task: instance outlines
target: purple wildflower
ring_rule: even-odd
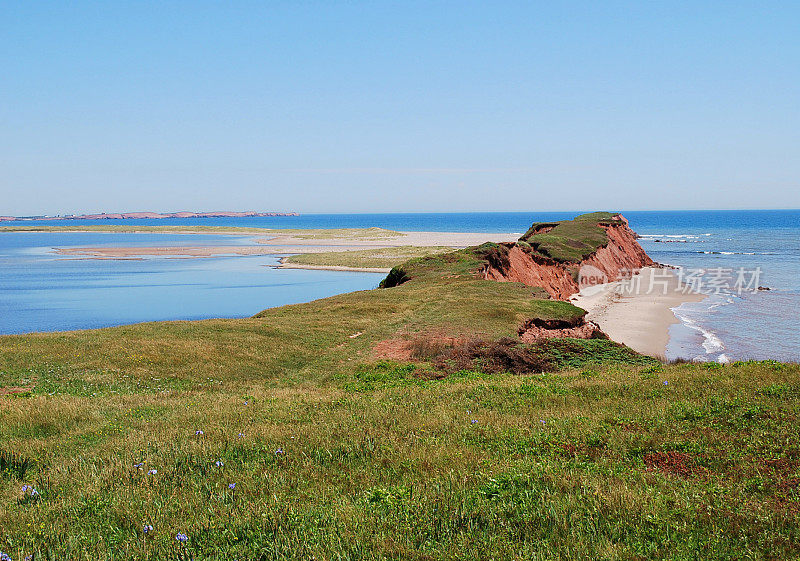
[[[546,424],[546,421],[543,419],[540,420],[540,421],[543,425]]]
[[[148,533],[153,531],[153,526],[148,524],[144,524],[146,525],[143,525],[143,531],[144,533]]]
[[[178,533],[175,538],[178,542],[183,543],[185,543],[188,539],[187,535],[183,533]]]
[[[230,490],[234,490],[236,486],[236,483],[230,483],[229,485],[228,483],[228,487]]]
[[[23,485],[21,489],[22,493],[26,493],[28,490],[32,489],[32,487],[28,485]]]
[[[0,552],[0,561],[12,561],[11,557],[5,553],[4,552]]]
[[[275,452],[276,455],[280,454],[284,454],[284,452],[282,448],[278,448]]]
[[[157,470],[155,469],[151,469],[148,471],[148,475],[153,475],[157,474]]]
[[[30,490],[30,496],[32,497],[36,497],[39,495],[38,491],[34,488],[31,487]]]
[[[663,383],[664,385],[668,385],[668,381],[666,379]]]
[[[215,462],[215,466],[218,467],[223,467],[224,465],[224,463],[223,462],[218,460],[218,461]]]
[[[133,465],[134,469],[135,468],[141,469],[143,465],[143,462],[139,462],[139,463]]]
[[[244,436],[244,434],[240,432],[239,434],[238,432],[238,438],[243,438]]]
[[[205,433],[201,430],[196,430],[195,435],[201,436]]]

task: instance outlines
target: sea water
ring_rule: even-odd
[[[150,258],[135,261],[70,259],[54,254],[52,248],[75,246],[233,245],[253,243],[248,237],[163,234],[31,233],[2,233],[2,227],[18,225],[77,226],[90,224],[236,226],[274,228],[353,228],[380,227],[398,231],[524,232],[532,222],[569,219],[582,211],[554,212],[307,215],[284,217],[214,218],[135,220],[30,221],[0,224],[0,334],[99,327],[151,320],[249,316],[267,307],[310,300],[339,293],[376,287],[381,274],[274,269],[276,258],[261,256],[224,256],[201,259]],[[711,290],[705,301],[678,306],[674,312],[681,321],[672,328],[667,357],[706,360],[734,360],[769,358],[800,361],[800,220],[800,210],[747,211],[692,211],[624,212],[632,227],[642,236],[640,243],[654,260],[689,270],[729,270],[729,286],[735,284],[735,270],[760,271],[757,283],[770,291]]]
[[[205,258],[156,257],[139,259],[88,259],[56,254],[53,247],[144,246],[231,246],[254,243],[246,237],[193,235],[65,233],[4,233],[0,232],[0,334],[97,328],[148,321],[244,317],[252,316],[265,308],[308,301],[346,292],[375,288],[384,274],[366,273],[277,269],[278,257],[227,255]]]

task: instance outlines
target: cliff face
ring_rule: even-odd
[[[557,231],[557,225],[534,226],[523,241],[503,246],[504,258],[491,260],[483,272],[484,278],[502,282],[520,282],[529,286],[542,287],[553,299],[566,300],[585,286],[619,280],[626,274],[654,264],[638,243],[636,234],[629,228],[627,220],[619,214],[603,219],[584,219],[581,227],[591,235],[600,234],[592,229],[602,229],[605,238],[597,238],[596,247],[587,249],[582,247],[582,259],[560,260],[547,254],[547,243],[556,247],[560,244],[570,247],[578,247],[579,240],[553,238],[552,234]]]

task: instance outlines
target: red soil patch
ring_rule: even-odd
[[[568,337],[581,339],[602,338],[607,338],[600,329],[598,325],[592,322],[581,320],[580,325],[557,327],[553,327],[545,325],[536,325],[531,322],[525,322],[518,330],[521,340],[526,343],[534,343],[540,339],[564,338]]]

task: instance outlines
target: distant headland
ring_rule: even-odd
[[[257,212],[253,211],[239,212],[228,212],[224,211],[214,212],[193,212],[184,211],[171,213],[143,212],[111,213],[87,214],[78,215],[34,216],[19,217],[7,216],[0,216],[0,221],[46,220],[66,220],[107,219],[111,220],[128,219],[155,219],[178,218],[202,218],[225,217],[265,217],[288,216],[300,216],[295,212]]]

